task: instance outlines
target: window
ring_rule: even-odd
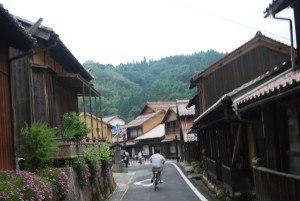
[[[177,124],[177,121],[173,121],[169,122],[166,122],[165,127],[166,125],[166,134],[173,134],[179,132],[179,128]]]
[[[137,137],[142,135],[142,129],[140,128],[133,128],[135,129],[131,129],[130,132],[130,139],[133,139]]]
[[[288,125],[288,141],[289,147],[288,151],[289,171],[291,173],[295,174],[300,175],[300,134],[299,132],[300,108],[299,106],[295,106],[287,109]]]
[[[169,148],[170,148],[169,152],[170,150],[170,154],[176,154],[176,150],[175,143],[171,143]]]

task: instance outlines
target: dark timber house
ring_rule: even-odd
[[[12,128],[13,124],[13,113],[11,93],[12,92],[11,85],[11,81],[13,78],[10,66],[11,62],[10,60],[9,49],[13,48],[17,50],[21,53],[27,52],[36,45],[36,40],[29,35],[13,17],[8,11],[3,8],[2,4],[0,4],[0,70],[0,95],[1,99],[0,104],[0,146],[0,170],[13,170],[15,166],[14,159],[14,148],[13,144],[14,140],[14,133]]]
[[[98,97],[100,103],[100,95],[89,82],[93,79],[63,43],[55,32],[51,29],[40,25],[42,20],[34,23],[11,15],[0,5],[1,47],[1,67],[1,88],[0,93],[4,100],[1,104],[1,134],[3,136],[0,147],[0,161],[6,160],[0,163],[1,169],[13,169],[16,163],[12,162],[22,156],[24,149],[21,130],[25,122],[29,124],[39,121],[44,122],[59,130],[63,114],[70,112],[76,112],[78,115],[78,96],[83,97],[83,102],[84,114],[86,107],[95,104]]]
[[[193,131],[197,133],[199,150],[206,149],[206,162],[207,176],[210,181],[223,184],[234,200],[235,195],[243,195],[251,188],[252,176],[251,161],[253,158],[253,151],[254,141],[253,137],[240,134],[246,131],[245,127],[241,126],[241,120],[237,117],[232,109],[230,96],[238,92],[237,88],[246,83],[269,71],[272,71],[275,66],[281,65],[284,61],[289,60],[289,56],[290,50],[288,46],[265,36],[258,31],[254,38],[216,62],[193,76],[190,81],[190,88],[197,87],[198,94],[194,98],[190,100],[189,106],[195,105],[197,117],[194,122],[193,127]]]

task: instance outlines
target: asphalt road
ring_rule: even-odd
[[[134,176],[129,184],[128,188],[121,200],[124,201],[191,201],[208,200],[200,192],[195,189],[197,191],[192,191],[193,185],[192,187],[188,185],[189,181],[187,182],[185,176],[182,176],[180,172],[178,167],[174,164],[170,163],[166,163],[164,167],[163,174],[162,178],[164,182],[158,185],[158,190],[154,191],[153,185],[150,181],[151,175],[151,167],[149,164],[137,165],[130,165],[128,169],[131,172],[135,172]]]

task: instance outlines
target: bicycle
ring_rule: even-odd
[[[153,170],[154,180],[153,184],[154,182],[154,191],[156,191],[158,187],[157,188],[158,185],[158,181],[159,183],[158,178],[159,173],[160,175],[160,171],[156,170]]]

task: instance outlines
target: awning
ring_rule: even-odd
[[[87,96],[91,95],[92,96],[100,97],[101,95],[97,90],[93,88],[92,84],[89,83],[83,78],[78,74],[70,73],[59,73],[55,76],[58,81],[63,84],[63,86],[68,88],[78,95],[79,96],[83,96],[83,95]]]
[[[172,142],[176,140],[174,139],[164,139],[160,142],[163,143]]]
[[[136,140],[151,139],[156,138],[160,138],[164,136],[165,134],[165,125],[163,124],[161,124],[157,126],[151,130],[140,136],[134,139]]]
[[[199,96],[199,94],[195,95],[192,99],[190,99],[186,107],[188,108],[194,106]]]
[[[132,146],[136,144],[135,140],[129,140],[128,141],[127,140],[125,144],[127,145],[125,146]]]

